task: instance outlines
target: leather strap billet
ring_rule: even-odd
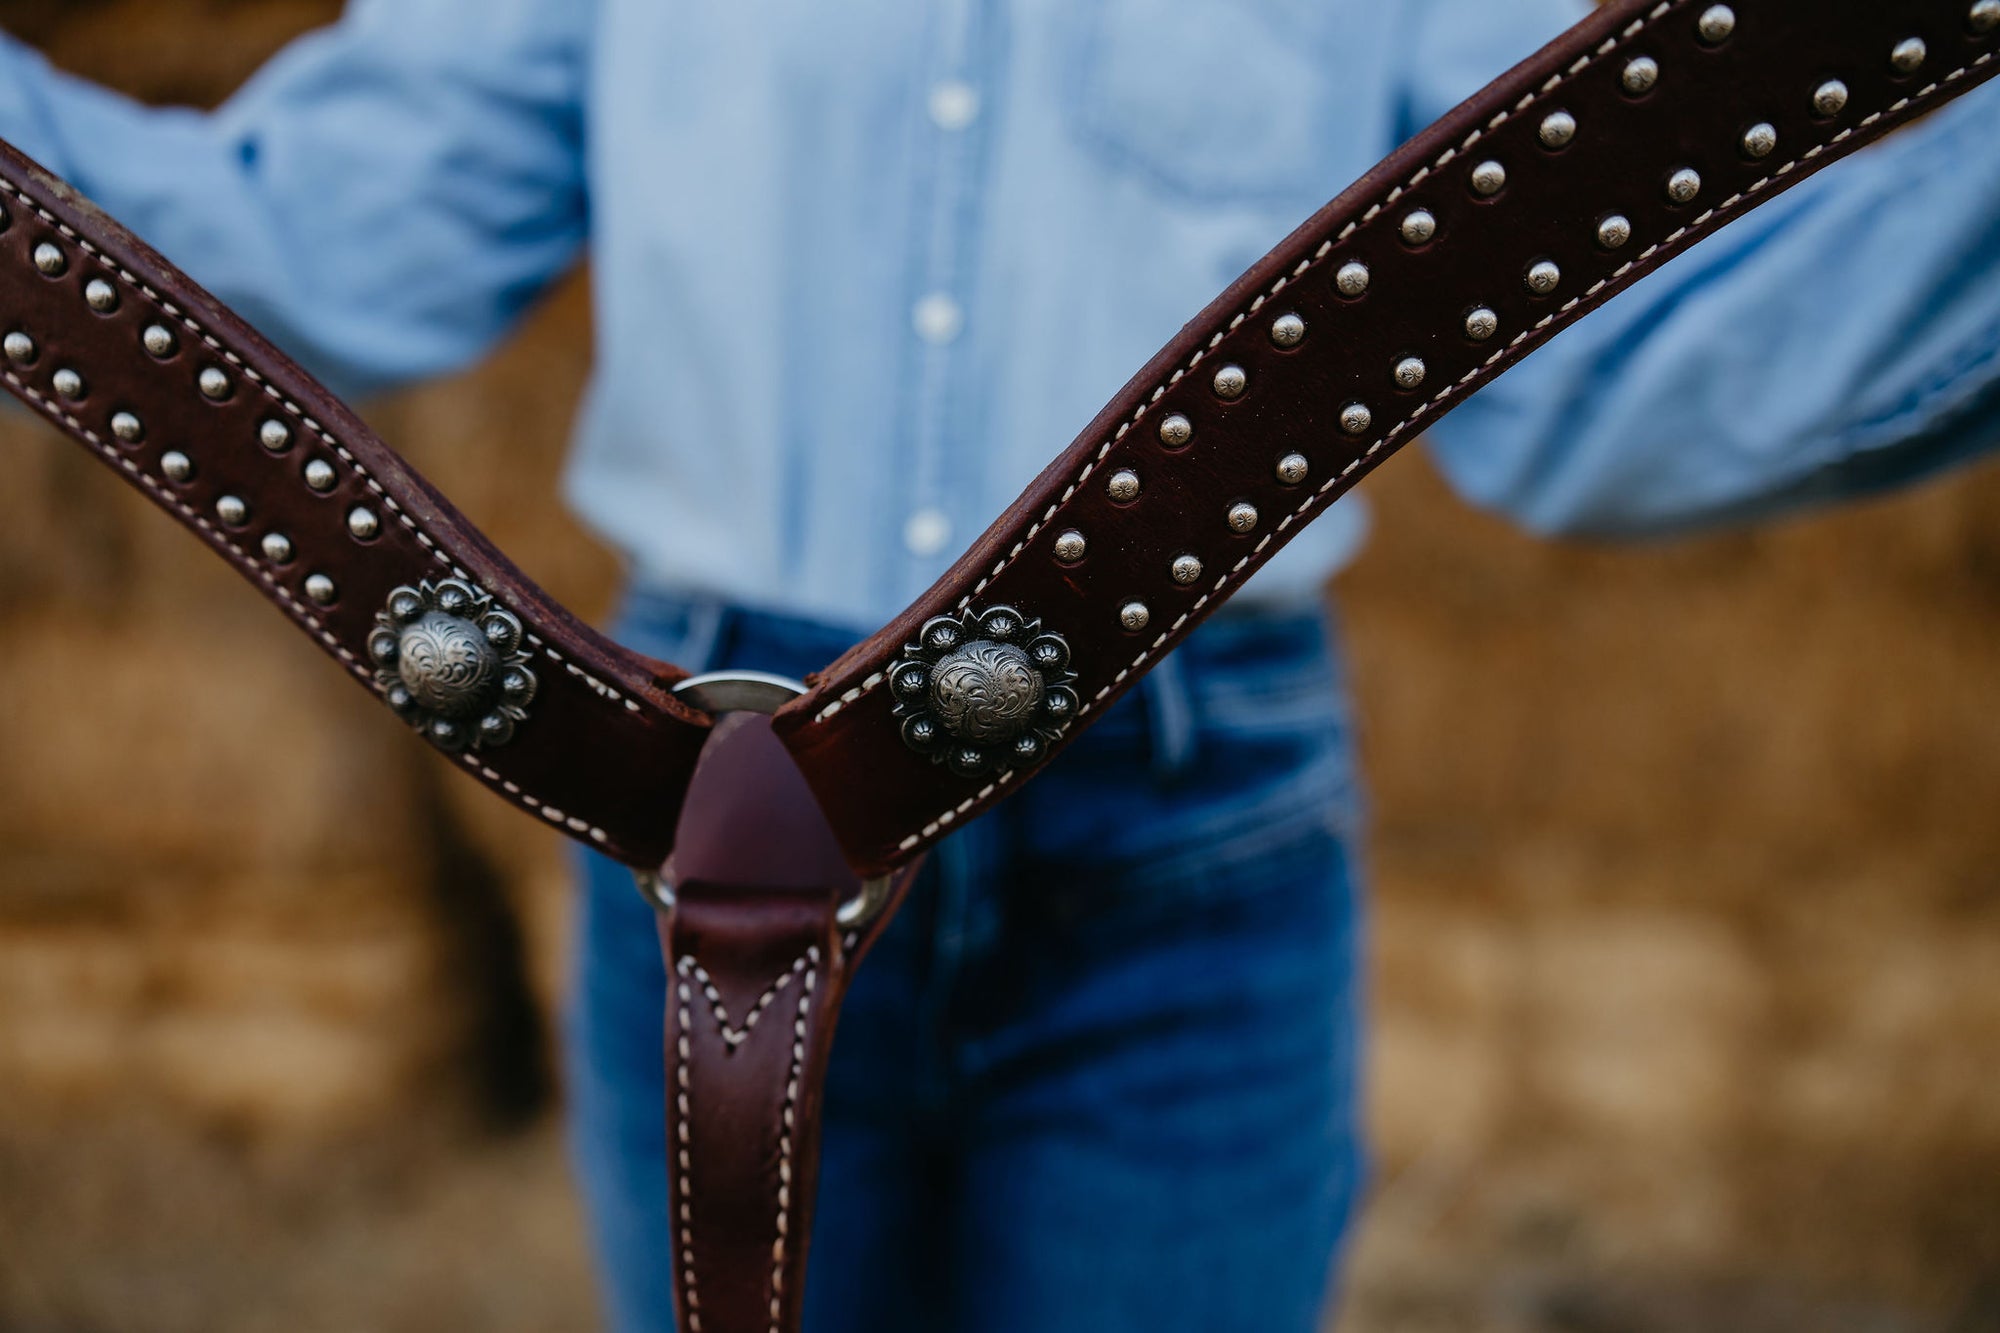
[[[1345,191],[1223,293],[1146,366],[938,584],[905,613],[816,678],[775,720],[860,873],[894,866],[1004,796],[1123,693],[1298,531],[1396,449],[1559,331],[1710,233],[1863,144],[1964,92],[1995,73],[2000,29],[1983,27],[1970,0],[1615,0],[1486,88]],[[900,737],[887,670],[932,616],[1010,606],[1067,639],[1079,706],[1065,736],[1032,761],[967,779],[913,751]],[[1109,481],[1123,471],[1138,479],[1136,497],[1116,498]],[[1071,562],[1058,553],[1065,534],[1081,536],[1084,555]]]
[[[666,1109],[678,1327],[686,1333],[745,1333],[798,1328],[817,1172],[821,1097],[837,1016],[854,968],[894,913],[918,868],[914,862],[896,874],[885,909],[853,927],[841,924],[840,906],[854,900],[861,883],[845,865],[832,832],[766,716],[738,712],[719,718],[693,777],[667,878],[673,903],[659,918],[668,982],[666,1021]]]
[[[521,674],[504,742],[441,746],[484,783],[563,832],[632,865],[656,868],[667,853],[678,802],[708,729],[708,718],[673,699],[668,688],[685,673],[623,649],[581,624],[537,588],[331,394],[148,247],[14,150],[0,143],[0,331],[9,341],[0,366],[6,387],[203,539],[366,687],[385,695],[395,684],[370,649],[394,590],[409,587],[419,610],[441,596],[482,614],[498,611],[502,645]],[[455,725],[462,742],[480,725],[476,716]]]

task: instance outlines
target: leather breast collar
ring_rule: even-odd
[[[0,371],[7,387],[211,545],[361,683],[479,780],[546,823],[635,868],[656,907],[667,960],[668,1141],[678,1314],[687,1333],[796,1329],[811,1216],[821,1081],[847,979],[905,893],[923,851],[1031,776],[1306,524],[1405,442],[1557,332],[1718,228],[1856,148],[1966,91],[2000,69],[2000,0],[1615,0],[1477,94],[1335,198],[1219,296],[1154,357],[926,595],[883,629],[803,684],[745,674],[694,678],[597,635],[534,586],[345,406],[155,252],[12,149],[0,143]]]

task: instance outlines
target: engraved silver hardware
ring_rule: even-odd
[[[1891,52],[1890,61],[1893,69],[1899,73],[1909,74],[1921,67],[1927,57],[1927,45],[1921,38],[1913,36],[1898,42]]]
[[[1630,241],[1632,234],[1632,225],[1627,217],[1614,214],[1602,219],[1597,229],[1596,238],[1599,245],[1606,250],[1615,250],[1621,248]]]
[[[1488,197],[1495,195],[1505,186],[1507,174],[1503,164],[1495,160],[1487,160],[1474,167],[1470,175],[1470,182],[1474,191],[1481,196]]]
[[[910,748],[968,779],[1011,764],[1036,762],[1081,710],[1066,640],[1011,607],[1002,605],[960,615],[943,614],[928,620],[887,671],[894,715],[899,719],[901,737]]]
[[[125,443],[135,443],[141,440],[144,434],[143,424],[135,414],[124,410],[113,414],[110,420],[110,428],[116,438]]]
[[[1761,159],[1769,155],[1777,147],[1778,137],[1776,129],[1772,124],[1759,122],[1746,130],[1741,140],[1741,147],[1745,155],[1753,159]]]
[[[1193,426],[1187,417],[1176,412],[1162,420],[1159,427],[1158,434],[1162,443],[1171,448],[1179,448],[1189,443],[1193,435]]]
[[[32,261],[37,269],[46,276],[58,276],[65,271],[67,263],[65,255],[59,247],[52,243],[42,242],[35,246],[32,253]]]
[[[84,293],[87,304],[95,311],[103,313],[115,310],[118,304],[118,298],[116,290],[110,283],[100,278],[93,278],[86,283]]]
[[[1126,602],[1119,610],[1119,620],[1122,627],[1129,632],[1137,632],[1143,630],[1150,621],[1150,612],[1144,603],[1135,600]]]
[[[1280,348],[1290,348],[1300,344],[1305,334],[1306,328],[1304,320],[1295,313],[1289,313],[1279,317],[1273,321],[1270,331],[1271,341]]]
[[[1672,173],[1666,185],[1666,193],[1669,200],[1676,204],[1687,204],[1696,198],[1701,188],[1701,176],[1692,168],[1680,168]]]
[[[259,425],[259,442],[264,449],[274,454],[281,454],[289,448],[292,441],[292,433],[284,423],[275,419],[267,419]]]
[[[201,369],[197,382],[200,392],[209,399],[218,401],[228,397],[233,386],[228,375],[219,368],[211,366]]]
[[[1192,584],[1202,576],[1203,565],[1199,558],[1191,554],[1185,553],[1175,557],[1170,566],[1170,575],[1177,584],[1186,585]]]
[[[52,384],[56,392],[65,398],[74,399],[81,397],[84,392],[84,382],[80,374],[73,369],[61,368],[56,370],[52,376]]]
[[[1217,395],[1228,400],[1239,398],[1247,389],[1247,373],[1240,365],[1230,364],[1218,369],[1213,378],[1213,387]]]
[[[1436,235],[1437,225],[1434,215],[1427,209],[1416,209],[1405,216],[1400,226],[1400,234],[1405,243],[1416,246],[1428,243]]]
[[[1059,534],[1054,543],[1054,556],[1060,562],[1067,565],[1074,565],[1083,559],[1087,551],[1087,543],[1083,533],[1074,529],[1069,529]]]
[[[1815,115],[1822,117],[1832,117],[1837,115],[1846,107],[1849,97],[1847,86],[1837,78],[1820,84],[1812,96],[1812,108]]]
[[[157,358],[164,358],[176,351],[177,343],[174,333],[163,325],[151,324],[142,332],[142,344],[147,352]]]
[[[160,459],[161,472],[168,480],[178,483],[184,483],[192,478],[195,470],[192,460],[185,453],[178,451],[167,451]]]
[[[1627,62],[1621,76],[1621,84],[1627,93],[1636,96],[1649,91],[1656,85],[1660,71],[1657,61],[1650,56],[1638,56]]]
[[[295,552],[293,542],[282,533],[273,532],[265,535],[260,543],[264,556],[273,563],[282,565],[288,563],[293,559]]]
[[[337,598],[337,587],[331,578],[321,573],[313,573],[305,579],[303,586],[308,597],[318,605],[330,605]]]
[[[1335,277],[1335,285],[1340,294],[1349,298],[1357,298],[1365,293],[1369,285],[1371,275],[1367,265],[1358,261],[1350,261],[1343,264],[1338,270]]]
[[[1112,474],[1107,483],[1107,492],[1113,500],[1124,502],[1136,498],[1140,491],[1141,483],[1137,473],[1129,469],[1120,469]]]
[[[1247,502],[1237,502],[1227,511],[1226,522],[1232,531],[1241,534],[1253,531],[1258,523],[1259,515],[1255,506]]]
[[[34,360],[37,354],[37,346],[33,338],[22,332],[17,331],[6,334],[4,340],[0,340],[0,348],[10,360],[20,364],[25,364]]]
[[[1546,295],[1552,293],[1560,283],[1561,275],[1559,267],[1553,262],[1548,260],[1541,260],[1531,265],[1525,274],[1525,282],[1529,290],[1539,295]]]
[[[249,510],[245,500],[233,495],[225,495],[216,500],[215,509],[218,516],[227,526],[239,527],[248,521]]]
[[[1971,7],[1968,14],[1969,25],[1975,34],[1983,35],[2000,27],[2000,0],[1978,0]]]
[[[351,535],[360,540],[368,540],[374,538],[380,532],[380,522],[374,512],[364,506],[357,506],[348,513],[347,526]]]
[[[1697,23],[1697,33],[1702,43],[1713,46],[1727,40],[1735,30],[1736,16],[1733,10],[1726,4],[1714,4],[1702,12]]]
[[[1397,386],[1408,391],[1421,387],[1427,373],[1426,363],[1419,357],[1405,357],[1397,362],[1393,371],[1393,376]]]
[[[321,458],[315,458],[308,461],[303,468],[303,478],[310,489],[323,494],[333,489],[337,483],[338,475],[331,463]]]
[[[538,688],[522,622],[487,593],[460,579],[447,579],[394,589],[366,643],[377,685],[394,711],[446,752],[495,748],[512,740]]]
[[[1287,485],[1296,485],[1305,479],[1309,471],[1309,461],[1302,455],[1294,452],[1286,454],[1279,459],[1275,467],[1275,476],[1280,483]]]
[[[1495,311],[1485,307],[1478,307],[1467,314],[1464,324],[1464,330],[1467,336],[1475,341],[1484,341],[1491,338],[1498,330],[1499,320]]]
[[[1562,148],[1572,142],[1578,127],[1577,122],[1572,114],[1564,110],[1557,110],[1545,116],[1538,129],[1538,136],[1543,145],[1552,149]]]
[[[1373,419],[1371,410],[1364,404],[1355,401],[1343,407],[1340,414],[1340,426],[1343,431],[1351,435],[1361,435],[1371,428]]]

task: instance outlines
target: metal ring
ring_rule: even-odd
[[[688,705],[711,715],[734,711],[770,714],[807,691],[803,682],[772,673],[743,670],[725,670],[691,676],[674,685],[672,693]],[[892,876],[884,875],[864,880],[858,892],[838,907],[835,921],[844,928],[857,929],[876,918],[889,902]],[[657,910],[672,913],[676,902],[673,885],[659,872],[634,871],[640,895]]]

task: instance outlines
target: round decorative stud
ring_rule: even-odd
[[[350,534],[359,540],[370,540],[380,533],[380,522],[375,513],[364,506],[357,506],[348,513],[346,523]]]
[[[538,688],[522,622],[483,591],[462,580],[448,579],[393,590],[366,645],[378,686],[393,709],[440,748],[450,752],[499,747],[513,738]]]
[[[1142,631],[1150,623],[1150,611],[1143,602],[1133,600],[1122,604],[1119,613],[1120,626],[1129,632]]]
[[[1464,323],[1464,330],[1467,336],[1475,341],[1484,341],[1491,338],[1499,329],[1499,320],[1495,311],[1485,307],[1478,307],[1467,314]]]
[[[1305,321],[1298,314],[1285,314],[1273,321],[1270,331],[1271,341],[1280,348],[1291,348],[1296,346],[1302,341],[1306,331]]]
[[[39,272],[46,276],[59,276],[66,270],[67,260],[62,250],[53,243],[44,242],[36,244],[32,252],[32,261]]]
[[[1697,22],[1697,34],[1703,43],[1712,46],[1725,42],[1733,33],[1736,25],[1736,14],[1727,4],[1715,4],[1703,11]]]
[[[87,304],[96,312],[107,313],[117,309],[118,299],[116,290],[110,283],[100,278],[93,278],[86,283],[84,293]]]
[[[1351,299],[1360,297],[1368,290],[1371,274],[1367,265],[1358,261],[1347,261],[1337,271],[1335,277],[1335,287],[1340,294]]]
[[[52,374],[51,383],[58,394],[69,399],[77,399],[83,396],[85,389],[84,381],[79,373],[69,368],[59,368]]]
[[[26,364],[32,362],[38,354],[37,345],[32,337],[23,332],[15,331],[5,335],[4,340],[0,340],[0,346],[7,358],[19,364]]]
[[[1343,407],[1340,414],[1341,429],[1346,433],[1352,435],[1359,435],[1368,431],[1372,425],[1372,411],[1364,404],[1355,401]]]
[[[267,419],[259,425],[259,442],[264,449],[274,454],[281,454],[289,448],[292,442],[292,432],[286,424],[276,419]]]
[[[1922,66],[1928,55],[1926,43],[1920,38],[1913,36],[1898,42],[1892,50],[1890,60],[1893,70],[1902,74],[1912,73]]]
[[[1529,290],[1538,295],[1547,295],[1555,291],[1561,280],[1560,268],[1551,260],[1540,260],[1531,265],[1525,274],[1525,283]]]
[[[113,413],[109,423],[113,435],[123,443],[138,443],[144,437],[144,429],[141,421],[135,414],[125,411]]]
[[[320,573],[313,573],[304,580],[303,588],[309,598],[318,605],[329,605],[337,598],[337,588],[332,578]]]
[[[1138,496],[1141,486],[1140,479],[1137,473],[1129,469],[1119,469],[1107,480],[1107,492],[1114,501],[1125,502],[1133,500]]]
[[[1470,174],[1470,184],[1475,193],[1483,197],[1490,197],[1498,193],[1506,184],[1507,174],[1503,164],[1495,160],[1488,160],[1475,165]]]
[[[184,483],[192,478],[195,471],[193,463],[189,456],[179,451],[168,451],[160,458],[160,468],[163,475],[169,480],[176,483]]]
[[[217,367],[210,366],[202,369],[198,376],[197,382],[200,392],[207,398],[218,401],[227,398],[232,390],[232,383],[227,373]]]
[[[248,521],[249,511],[247,503],[239,497],[232,495],[225,495],[216,500],[215,511],[222,522],[231,527],[240,527]]]
[[[1169,448],[1182,448],[1191,441],[1194,433],[1192,423],[1185,415],[1176,413],[1168,416],[1161,421],[1158,432],[1161,443]]]
[[[142,333],[142,344],[147,352],[157,358],[164,358],[173,354],[177,347],[177,341],[172,331],[163,325],[151,324]]]
[[[1702,182],[1699,174],[1691,168],[1680,168],[1672,173],[1666,185],[1666,193],[1669,200],[1676,204],[1686,204],[1692,202],[1700,192]]]
[[[1233,400],[1241,397],[1247,388],[1248,379],[1246,371],[1240,365],[1228,364],[1218,369],[1213,378],[1213,387],[1216,394],[1226,400]]]
[[[1544,146],[1553,149],[1559,149],[1566,146],[1574,139],[1578,126],[1577,121],[1571,113],[1559,109],[1546,115],[1538,128],[1538,137]]]
[[[1279,459],[1274,469],[1277,480],[1283,485],[1297,485],[1305,480],[1309,472],[1309,461],[1301,454],[1295,452],[1286,454]]]
[[[303,477],[308,487],[315,492],[324,493],[331,491],[337,483],[338,475],[331,463],[321,458],[315,458],[308,461],[303,468]]]
[[[1239,534],[1245,534],[1255,530],[1259,520],[1259,514],[1255,506],[1247,502],[1237,502],[1230,507],[1226,515],[1226,521],[1229,528]]]
[[[1971,7],[1968,14],[1968,23],[1974,34],[1983,35],[2000,27],[2000,0],[1978,0]]]
[[[1748,128],[1744,133],[1741,140],[1741,149],[1746,156],[1752,159],[1761,159],[1768,156],[1777,146],[1778,138],[1776,127],[1768,123],[1761,122]]]
[[[1195,555],[1185,553],[1175,557],[1170,566],[1170,573],[1174,582],[1181,585],[1190,585],[1201,577],[1203,570],[1203,563]]]
[[[283,533],[271,532],[262,538],[260,545],[265,557],[273,563],[282,565],[288,563],[293,559],[295,552],[293,542]]]
[[[1400,359],[1394,367],[1393,376],[1398,387],[1407,390],[1413,390],[1421,386],[1424,381],[1427,371],[1426,363],[1420,358],[1412,356]]]
[[[1074,565],[1081,561],[1087,553],[1087,542],[1083,534],[1075,529],[1068,529],[1059,534],[1054,541],[1053,549],[1056,560],[1064,565]]]
[[[1656,60],[1648,56],[1638,56],[1627,62],[1621,75],[1621,85],[1627,93],[1636,96],[1641,95],[1649,91],[1657,84],[1660,68]]]
[[[1812,108],[1815,115],[1822,117],[1832,117],[1837,115],[1846,107],[1849,97],[1848,87],[1837,78],[1821,83],[1812,96]]]
[[[893,715],[899,719],[901,739],[912,749],[964,777],[976,777],[1011,762],[1033,763],[1081,711],[1067,641],[1009,606],[993,606],[984,611],[932,617],[887,670]]]
[[[1596,238],[1599,245],[1606,250],[1615,250],[1621,248],[1630,241],[1632,234],[1632,226],[1628,218],[1614,213],[1601,220],[1597,229]]]
[[[1419,246],[1427,243],[1434,238],[1437,230],[1436,218],[1429,210],[1420,208],[1412,211],[1403,218],[1400,227],[1400,234],[1404,242],[1412,246]]]

